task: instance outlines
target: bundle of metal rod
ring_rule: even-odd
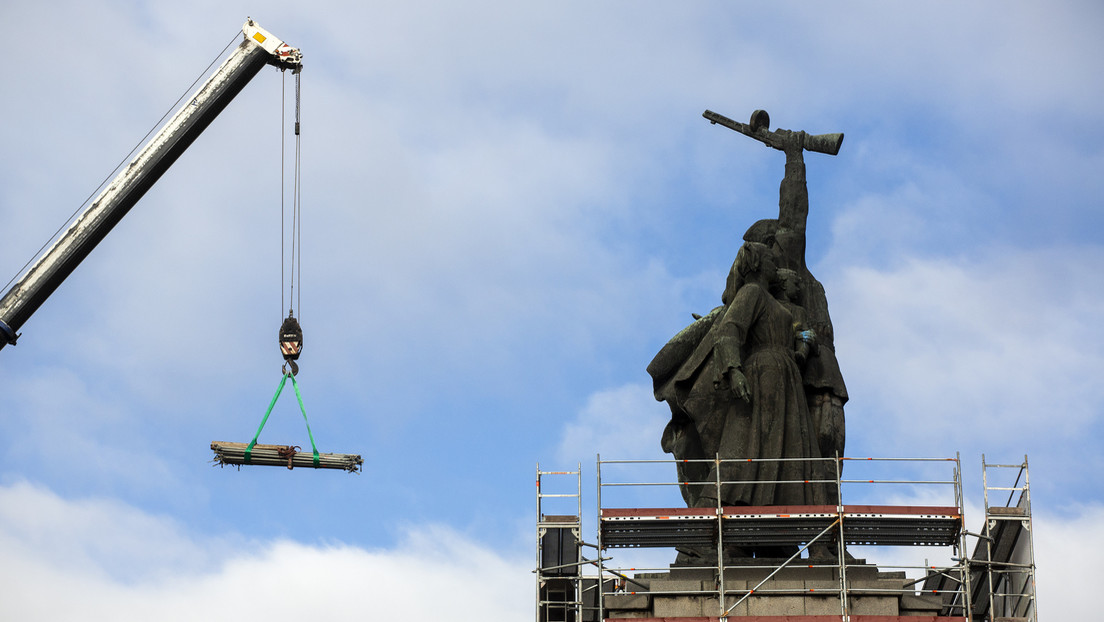
[[[215,462],[220,465],[236,465],[281,466],[291,469],[295,467],[306,468],[339,469],[354,472],[360,470],[363,461],[360,455],[351,454],[319,453],[319,465],[314,464],[312,451],[300,451],[298,447],[266,444],[255,444],[251,450],[249,463],[245,459],[245,453],[248,443],[222,442],[211,442],[211,448],[215,453]]]

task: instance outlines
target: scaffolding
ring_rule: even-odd
[[[820,459],[823,472],[835,470],[834,478],[797,481],[720,481],[722,459],[708,460],[712,481],[672,481],[677,466],[685,460],[597,460],[597,545],[583,542],[582,471],[537,471],[537,622],[598,622],[620,617],[657,620],[723,621],[743,616],[760,620],[844,621],[937,620],[951,622],[1037,622],[1028,463],[1008,465],[982,461],[985,524],[980,533],[966,532],[960,458],[950,458],[856,458]],[[839,505],[672,507],[682,486],[716,486],[718,500],[722,485],[752,483],[834,486]],[[853,557],[846,547],[875,546],[882,557],[914,546],[935,551],[935,565],[925,556],[922,565],[874,565]],[[619,568],[610,564],[612,550],[680,550],[674,564],[652,567]],[[571,485],[552,491],[552,476]],[[582,555],[584,546],[598,549],[594,560]],[[967,555],[967,537],[977,538],[972,554]],[[686,550],[710,553],[684,560]],[[886,486],[905,486],[906,492],[884,490]],[[597,574],[584,575],[583,569],[591,565]],[[549,510],[553,501],[559,502],[558,514]],[[849,477],[841,476],[846,463]]]
[[[987,462],[983,454],[982,464],[985,522],[974,549],[967,562],[971,609],[973,620],[992,622],[1037,622],[1035,591],[1035,573],[1028,464],[1026,456],[1021,464],[996,464]],[[924,589],[942,590],[949,581],[958,581],[963,576],[960,572],[952,576],[931,576],[925,581]]]
[[[906,598],[927,599],[921,604],[943,614],[942,619],[968,621],[969,573],[961,572],[965,538],[960,463],[957,458],[895,459],[860,458],[822,459],[822,466],[834,465],[835,478],[822,480],[749,482],[745,481],[679,482],[661,481],[610,481],[603,476],[610,468],[665,464],[670,473],[672,461],[598,460],[598,518],[599,576],[625,577],[621,570],[607,567],[602,552],[615,548],[695,548],[712,550],[714,558],[697,566],[672,564],[669,576],[680,570],[681,576],[712,577],[712,581],[655,581],[646,590],[633,585],[603,581],[598,607],[605,613],[609,599],[643,596],[673,599],[692,597],[706,604],[698,615],[681,616],[721,621],[730,617],[756,615],[753,600],[759,601],[760,616],[769,597],[789,597],[789,606],[804,597],[817,604],[815,620],[861,620],[865,612],[855,602]],[[840,505],[768,506],[722,506],[701,508],[611,507],[604,499],[611,490],[633,487],[708,485],[720,490],[722,485],[752,483],[835,486]],[[906,582],[903,572],[892,575],[897,581],[879,580],[871,566],[851,557],[845,547],[855,545],[890,547],[949,547],[950,566],[894,566],[948,579],[938,587],[922,591],[914,586],[927,578]],[[949,491],[942,505],[880,505],[846,502],[857,485],[884,485],[935,486]],[[913,463],[952,469],[950,475],[931,479],[844,479],[841,474],[843,463],[864,463],[864,467],[894,463]],[[772,546],[791,554],[787,559],[746,559],[737,564],[726,558],[726,549]],[[792,581],[795,576],[816,577],[817,581]],[[808,553],[814,544],[820,547],[816,558]],[[747,581],[730,581],[731,576],[754,579]],[[654,614],[668,620],[679,616]],[[719,466],[725,460],[704,461]],[[719,479],[721,468],[712,469]],[[644,573],[636,577],[664,575]]]
[[[982,455],[985,514],[984,533],[971,560],[971,566],[981,565],[985,571],[981,591],[989,598],[975,604],[975,610],[991,622],[1037,622],[1035,603],[1035,570],[1027,457],[1019,464],[989,464]],[[1016,473],[1012,484],[1008,485],[1005,476],[1011,471]],[[990,479],[990,470],[998,471],[995,485]],[[993,503],[990,493],[994,493],[997,503]],[[998,500],[1008,493],[1002,505]]]
[[[582,510],[581,465],[574,471],[542,471],[538,463],[536,472],[537,530],[537,622],[581,622],[594,616],[584,616],[584,592],[581,567],[584,562],[581,553]],[[556,514],[547,513],[547,505],[552,505]],[[545,478],[554,480],[546,487]],[[547,492],[545,488],[551,488],[554,492]],[[574,509],[574,513],[561,513]]]

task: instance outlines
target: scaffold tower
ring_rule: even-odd
[[[979,603],[978,612],[991,622],[1037,622],[1035,603],[1035,572],[1028,465],[1026,456],[1021,464],[989,464],[982,455],[985,511],[984,533],[979,543],[979,550],[970,563],[983,566],[985,571],[982,589],[988,596],[988,601]],[[1016,473],[1009,485],[1006,476],[1010,473]],[[991,481],[991,470],[997,476]]]
[[[574,471],[542,471],[538,463],[536,472],[537,530],[537,622],[583,622],[583,595],[581,566],[583,562],[581,554],[582,506],[581,477],[581,465]]]
[[[889,622],[894,620],[918,622],[1035,622],[1034,570],[1027,465],[990,464],[982,458],[986,524],[979,534],[966,531],[960,458],[854,458],[826,459],[835,465],[835,479],[798,482],[766,482],[837,486],[839,505],[671,507],[680,485],[720,486],[734,482],[671,482],[675,467],[672,460],[607,460],[597,457],[597,545],[582,542],[582,471],[538,471],[538,622],[594,622],[627,618],[656,621],[717,622],[740,618],[765,622]],[[612,563],[616,551],[656,549],[663,560],[652,567],[619,567]],[[541,481],[552,474],[575,480],[574,491],[550,492]],[[577,514],[552,514],[544,505],[555,496],[569,501]],[[1015,470],[1014,484],[996,481],[994,473]],[[924,549],[923,562],[907,563],[915,546]],[[586,559],[580,552],[585,545],[599,550],[595,560]],[[967,537],[977,539],[972,555],[967,554]],[[685,556],[685,551],[712,552],[695,558]],[[879,558],[869,561],[852,556],[852,552]],[[593,565],[596,573],[584,577],[583,568]],[[664,559],[663,549],[679,553]],[[668,478],[651,478],[654,473],[670,474]]]

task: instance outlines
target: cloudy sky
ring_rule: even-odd
[[[593,513],[595,457],[657,459],[667,408],[653,400],[645,366],[691,315],[715,307],[744,228],[776,213],[782,155],[700,118],[706,108],[743,121],[755,108],[770,111],[772,127],[847,134],[839,156],[807,156],[811,205],[808,261],[827,290],[848,389],[848,455],[962,457],[971,531],[981,529],[981,462],[1030,462],[1040,608],[1047,619],[1089,614],[1088,593],[1104,576],[1081,552],[1104,547],[1103,377],[1104,165],[1104,6],[1094,1],[885,3],[587,2],[189,2],[0,0],[5,72],[0,100],[0,282],[12,277],[236,35],[246,15],[302,51],[302,322],[306,339],[299,380],[319,450],[364,455],[364,474],[211,467],[211,440],[249,441],[281,377],[275,334],[284,313],[280,272],[281,100],[292,82],[265,68],[86,262],[24,326],[19,345],[0,354],[0,618],[34,620],[241,619],[242,615],[429,615],[447,604],[454,620],[528,620],[533,614],[534,470],[583,467],[584,513]],[[285,394],[260,440],[308,445],[295,401]]]

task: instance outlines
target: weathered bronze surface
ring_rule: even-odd
[[[777,218],[760,220],[749,226],[727,279],[720,305],[690,324],[669,341],[648,366],[657,400],[667,401],[673,415],[661,438],[662,449],[679,460],[705,460],[714,462],[679,462],[678,474],[685,501],[690,508],[723,505],[793,505],[838,503],[835,484],[806,484],[808,480],[835,480],[835,461],[803,462],[792,458],[832,458],[843,455],[845,434],[843,406],[848,396],[835,355],[833,330],[823,286],[809,271],[805,260],[806,228],[809,204],[803,155],[806,150],[836,155],[844,138],[842,134],[809,135],[802,131],[769,130],[769,115],[757,110],[746,125],[707,110],[702,116],[782,151],[786,157]],[[707,482],[728,482],[718,487]]]

